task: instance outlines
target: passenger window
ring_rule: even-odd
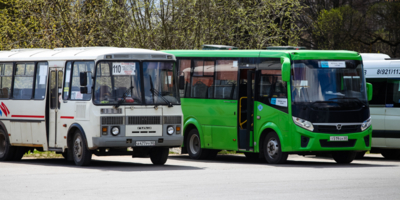
[[[9,98],[10,91],[11,87],[12,78],[13,64],[11,63],[1,63],[0,66],[0,98]]]
[[[47,76],[48,70],[48,64],[43,62],[37,64],[36,76],[35,87],[34,99],[36,99],[40,100],[44,99],[46,91]]]
[[[34,72],[35,67],[34,63],[24,63],[22,64],[17,64],[15,71],[15,77],[13,91],[13,98],[16,99],[31,99],[32,97],[33,82]]]
[[[213,61],[197,61],[199,60],[193,62],[195,63],[194,69],[190,91],[191,93],[190,97],[195,98],[213,98],[214,94],[213,90],[214,74],[214,66],[215,62]]]
[[[388,79],[387,84],[387,94],[386,103],[386,107],[400,107],[400,79]]]
[[[108,63],[104,62],[105,63],[100,63],[97,65],[96,78],[95,90],[94,92],[95,98],[94,96],[95,100],[96,103],[107,102],[107,104],[110,100],[114,100],[114,98],[112,94],[112,88],[110,71],[110,67]]]
[[[63,95],[63,99],[65,100],[69,99],[70,89],[71,85],[70,87],[71,75],[71,68],[72,62],[67,62],[66,68],[65,71],[64,84]]]
[[[80,91],[80,72],[82,72],[89,71],[93,73],[94,62],[75,62],[73,63],[72,72],[72,79],[71,86],[70,91],[71,89],[71,94],[70,99],[73,100],[90,100],[91,96],[91,94],[81,94]],[[92,79],[88,79],[89,83],[89,87],[93,86],[92,85],[91,83]]]
[[[217,60],[216,71],[215,81],[214,88],[214,98],[219,99],[236,99],[238,68],[238,61],[236,60]]]
[[[180,96],[180,97],[184,97],[185,95],[185,90],[187,94],[188,93],[189,90],[188,87],[190,83],[190,79],[191,65],[191,60],[180,60],[179,63],[179,79],[181,75],[182,76],[184,77],[184,90],[179,90]],[[191,96],[188,94],[185,96],[187,97]],[[179,84],[179,81],[178,82]]]
[[[376,107],[379,106],[383,107],[385,106],[386,96],[386,91],[387,83],[386,79],[377,79],[373,78],[371,79],[367,79],[366,82],[371,83],[373,86],[373,94],[372,99],[373,100],[369,101],[369,105]]]

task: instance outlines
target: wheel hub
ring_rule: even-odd
[[[275,138],[271,138],[268,142],[267,146],[267,150],[268,156],[272,158],[276,157],[277,154],[279,150],[279,145],[276,139]]]
[[[74,154],[77,159],[80,160],[82,156],[82,143],[80,137],[76,138],[76,139],[74,143]]]
[[[199,137],[197,135],[193,135],[190,137],[189,146],[190,150],[193,154],[197,154],[199,152],[200,148],[200,144]]]

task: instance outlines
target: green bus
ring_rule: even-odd
[[[221,150],[232,150],[243,153],[250,159],[265,159],[268,163],[275,164],[283,163],[287,160],[288,154],[311,155],[330,154],[337,163],[351,163],[358,152],[369,151],[372,131],[368,101],[372,95],[372,85],[365,82],[362,59],[358,52],[346,51],[285,50],[167,50],[165,52],[175,55],[177,59],[181,100],[184,117],[184,132],[183,153],[188,153],[191,158],[198,159],[213,158]]]

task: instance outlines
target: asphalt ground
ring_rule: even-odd
[[[164,166],[153,166],[149,158],[132,158],[128,156],[100,157],[93,156],[92,165],[85,167],[79,167],[62,159],[37,159],[25,158],[17,162],[0,162],[0,199],[69,199],[195,199],[339,199],[400,199],[400,160],[387,160],[378,154],[367,154],[364,159],[356,160],[347,165],[336,164],[331,158],[323,157],[304,157],[290,154],[287,164],[277,165],[248,161],[243,155],[218,155],[215,160],[192,160],[186,155],[171,155]]]

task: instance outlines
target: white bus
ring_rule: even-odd
[[[66,159],[74,161],[76,165],[89,165],[93,153],[99,156],[116,155],[129,155],[133,157],[150,157],[153,164],[162,165],[166,162],[170,147],[179,147],[182,143],[183,137],[181,133],[182,121],[182,114],[178,92],[175,63],[175,56],[166,53],[142,49],[103,47],[86,47],[82,48],[34,49],[17,49],[9,51],[0,51],[0,161],[20,160],[25,152],[34,148],[44,151],[54,151],[62,154]]]
[[[373,96],[371,101],[369,102],[372,122],[373,129],[372,136],[372,146],[371,153],[381,153],[386,159],[396,159],[400,158],[400,59],[391,59],[387,54],[361,54],[363,61],[367,82],[373,84]]]

